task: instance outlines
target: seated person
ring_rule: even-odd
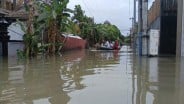
[[[109,41],[106,41],[104,45],[106,48],[110,48],[110,44]]]
[[[119,44],[117,40],[116,40],[113,47],[114,49],[118,49],[119,48]]]

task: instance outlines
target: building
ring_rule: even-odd
[[[21,27],[17,24],[15,23],[16,21],[16,19],[22,20],[26,20],[28,13],[25,12],[23,8],[23,0],[1,0],[0,5],[0,56],[9,56],[7,55],[15,54],[16,56],[16,50],[20,48],[14,48],[14,50],[10,49],[12,50],[8,51],[8,46],[9,48],[14,47],[12,43],[15,42],[19,42],[22,41],[22,37],[24,33],[25,32],[21,31]],[[18,43],[14,43],[16,44]],[[22,49],[22,46],[21,47]]]
[[[149,41],[149,37],[148,32],[152,29],[156,29],[160,31],[159,45],[158,46],[159,50],[158,54],[161,55],[176,55],[176,47],[177,29],[177,8],[178,8],[177,4],[177,0],[154,0],[153,4],[152,5],[146,14],[147,8],[144,6],[146,1],[147,4],[147,0],[139,0],[139,9],[140,7],[139,13],[139,17],[138,21],[140,25],[138,25],[139,30],[139,34],[141,34],[141,39],[139,39],[139,47],[141,47],[141,52],[144,52],[140,55],[146,55],[145,46],[147,49],[148,45],[146,41],[146,40]],[[146,16],[149,19],[145,19]],[[148,38],[144,38],[147,37],[148,37]],[[145,24],[146,23],[148,24]]]
[[[184,56],[184,24],[183,26],[184,22],[184,4],[183,0],[178,0],[178,12],[177,17],[178,15],[177,20],[177,48],[176,49],[178,50],[176,50],[178,58],[179,57]]]

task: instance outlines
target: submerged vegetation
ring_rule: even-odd
[[[35,0],[31,0],[28,4],[25,4],[25,8],[29,14],[28,17],[26,24],[23,24],[20,22],[22,29],[23,31],[24,29],[25,34],[23,38],[25,44],[25,48],[24,53],[26,57],[29,57],[35,55],[40,51],[42,52],[46,52],[50,54],[54,54],[56,51],[60,51],[60,48],[57,48],[64,44],[59,42],[58,37],[63,33],[70,33],[76,35],[78,35],[84,39],[88,40],[88,44],[91,48],[95,43],[98,43],[104,39],[113,40],[111,41],[117,40],[121,41],[121,35],[122,37],[120,30],[114,25],[107,21],[101,24],[97,24],[94,22],[94,18],[93,18],[86,16],[80,5],[76,5],[73,11],[67,7],[68,2],[69,4],[69,0],[51,0],[49,3]],[[42,45],[37,45],[40,44]]]

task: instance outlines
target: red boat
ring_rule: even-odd
[[[61,50],[64,51],[76,49],[85,49],[87,41],[78,36],[73,36],[75,35],[69,34],[67,35],[63,34],[60,39],[61,42],[64,43]]]

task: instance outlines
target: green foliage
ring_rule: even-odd
[[[95,24],[93,18],[88,17],[85,15],[83,10],[82,10],[80,5],[76,5],[74,11],[74,17],[73,15],[72,20],[76,22],[78,25],[79,23],[80,31],[81,29],[81,34],[79,34],[81,37],[87,39],[91,45],[97,42],[99,42],[103,39],[105,38],[111,40],[113,40],[120,39],[121,33],[119,29],[114,25],[110,25],[112,24],[108,21],[105,21],[104,24]],[[92,41],[94,42],[91,42]]]
[[[82,10],[80,5],[76,5],[74,11],[74,17],[73,15],[72,20],[76,22],[78,24],[79,24],[80,31],[81,31],[79,35],[83,38],[89,40],[89,42],[88,40],[90,46],[91,46],[96,43],[102,41],[100,40],[106,39],[116,41],[114,40],[120,39],[121,33],[119,29],[114,25],[112,25],[109,21],[105,21],[104,24],[96,24],[94,23],[94,19],[86,16],[84,13],[84,11]]]
[[[28,26],[27,26],[23,23],[19,21],[18,22],[21,26],[22,30],[26,33],[25,34],[23,38],[25,43],[25,47],[29,49],[24,53],[29,53],[30,50],[30,54],[37,54],[37,52],[46,52],[49,47],[53,46],[57,49],[54,51],[59,51],[63,45],[63,43],[57,43],[57,42],[53,36],[59,35],[62,33],[67,32],[65,33],[70,33],[81,36],[83,39],[87,39],[89,42],[90,46],[91,46],[96,43],[101,41],[103,39],[113,40],[121,39],[121,35],[120,31],[116,26],[111,24],[109,21],[105,21],[104,24],[95,24],[93,18],[86,16],[80,5],[76,5],[74,10],[68,9],[67,6],[68,2],[69,4],[69,0],[51,0],[49,4],[44,2],[45,1],[38,1],[34,0],[33,6],[36,11],[36,16],[33,16],[32,21],[33,19],[32,27],[33,25],[33,29],[32,33],[28,32]],[[53,38],[51,39],[47,39],[50,41],[45,41],[46,43],[42,42],[41,46],[38,47],[38,42],[39,44],[43,37]],[[26,4],[26,10],[30,11],[31,9]],[[73,17],[69,18],[71,13],[73,13]]]
[[[36,10],[36,17],[35,14],[32,14],[32,16],[28,15],[33,18],[28,18],[33,21],[28,23],[30,24],[25,24],[19,21],[17,21],[20,25],[22,29],[25,33],[23,37],[23,38],[25,45],[25,49],[24,53],[28,56],[36,55],[38,51],[39,52],[46,52],[46,49],[51,46],[57,47],[61,47],[61,44],[59,44],[55,42],[57,40],[49,39],[53,41],[45,41],[48,43],[42,44],[42,46],[38,47],[38,44],[41,40],[42,42],[42,37],[49,37],[47,36],[42,36],[44,35],[48,35],[46,31],[50,28],[51,30],[54,24],[56,28],[52,31],[50,31],[50,35],[51,34],[49,38],[52,37],[52,33],[57,35],[61,32],[59,31],[65,31],[68,26],[67,21],[68,23],[68,17],[71,15],[68,13],[73,11],[67,8],[68,1],[70,0],[53,0],[48,4],[42,1],[38,1],[34,0],[32,6],[25,5],[25,9],[30,13],[31,10]],[[32,26],[31,33],[30,31],[27,27]],[[34,9],[30,9],[33,8],[35,8]],[[46,34],[43,34],[44,33]]]
[[[83,18],[85,17],[84,12],[81,7],[80,5],[76,5],[74,9],[74,13],[73,11],[74,17],[73,15],[72,20],[75,20],[79,23],[83,22],[84,19]]]
[[[85,15],[83,10],[82,10],[80,5],[76,5],[73,14],[74,12],[74,16],[72,17],[72,21],[73,21],[77,24],[79,25],[80,30],[80,34],[77,35],[79,35],[83,38],[89,39],[89,36],[87,35],[91,35],[93,31],[93,26],[94,28],[93,24],[94,26],[94,22],[92,18],[88,17]]]
[[[40,40],[39,38],[39,34],[38,30],[39,32],[38,28],[35,28],[33,32],[33,34],[28,33],[26,24],[25,23],[18,20],[17,19],[17,23],[21,26],[22,32],[23,30],[25,34],[23,35],[23,39],[25,46],[25,51],[24,49],[23,54],[25,55],[21,55],[19,54],[23,52],[22,51],[18,50],[20,51],[17,51],[17,55],[21,56],[22,58],[22,56],[27,57],[31,54],[36,53],[37,53],[37,48],[38,50],[37,45],[37,44]],[[30,52],[28,53],[30,54],[25,54],[27,53],[26,50],[28,47]],[[37,25],[36,24],[36,23],[37,22],[33,23],[33,26]]]
[[[42,45],[38,47],[39,52],[44,53],[48,50],[46,49],[52,44],[50,43],[46,44],[42,44]]]
[[[51,3],[52,4],[49,4],[41,2],[37,2],[37,9],[39,14],[37,20],[38,23],[43,24],[45,25],[45,29],[47,27],[49,27],[51,21],[55,20],[56,21],[58,26],[59,26],[60,29],[62,24],[63,25],[67,23],[65,23],[68,19],[66,18],[70,16],[70,14],[69,13],[73,11],[67,8],[66,7],[69,1],[70,0],[52,0]]]
[[[18,59],[25,59],[25,52],[21,50],[17,50],[17,55]]]
[[[121,33],[119,29],[114,25],[108,24],[97,24],[96,28],[97,30],[97,35],[96,33],[97,36],[95,37],[99,38],[97,40],[99,41],[103,39],[106,39],[114,41],[118,39],[120,39]]]
[[[131,39],[130,35],[126,36],[125,37],[124,41],[126,44],[131,43]]]

